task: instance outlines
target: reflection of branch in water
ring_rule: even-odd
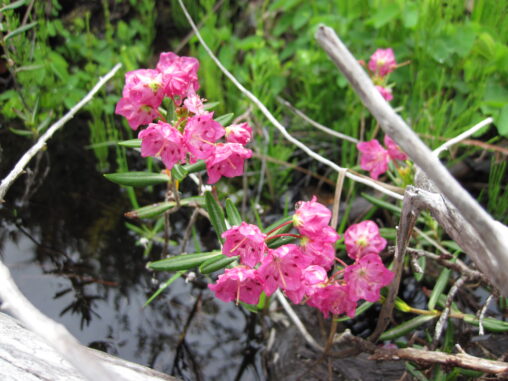
[[[246,321],[247,325],[245,331],[247,332],[246,343],[244,349],[242,350],[243,358],[236,375],[234,379],[236,381],[240,381],[245,371],[251,366],[253,370],[256,375],[257,379],[261,379],[258,369],[256,365],[256,355],[259,349],[255,347],[252,344],[256,339],[257,314],[249,313],[249,316],[246,316]]]
[[[185,340],[188,330],[193,319],[201,306],[202,296],[202,292],[200,291],[197,297],[192,309],[189,314],[184,326],[183,330],[180,336],[176,349],[175,357],[171,374],[174,375],[178,374],[178,375],[183,377],[182,369],[180,368],[180,364],[185,358],[187,353],[187,357],[190,362],[192,366],[194,376],[197,381],[202,380],[201,371],[199,364],[195,360],[194,356],[187,344]]]

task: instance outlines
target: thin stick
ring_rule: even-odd
[[[338,221],[340,206],[340,199],[342,192],[345,175],[345,171],[342,171],[338,173],[338,175],[337,182],[335,188],[334,201],[332,213],[331,225],[335,231],[337,228]]]
[[[478,203],[453,177],[439,160],[383,98],[361,66],[331,28],[321,25],[316,32],[316,39],[340,70],[346,77],[365,105],[379,122],[382,129],[405,151],[418,167],[422,169],[428,177],[457,210],[464,219],[482,239],[484,246],[488,249],[486,255],[492,258],[495,263],[497,271],[508,268],[508,242],[504,239],[508,228],[493,219]],[[501,287],[501,282],[497,282],[504,294],[508,296],[508,286]]]
[[[314,339],[308,332],[305,327],[292,308],[280,291],[281,290],[276,290],[275,294],[277,298],[288,315],[302,335],[308,344],[312,346],[315,349],[322,352],[325,349],[317,343]]]
[[[481,310],[479,317],[479,335],[484,335],[484,332],[483,321],[485,317],[485,315],[489,305],[493,298],[493,294],[491,294],[487,299],[484,305]]]
[[[23,171],[25,167],[34,156],[43,148],[46,143],[53,135],[60,128],[78,112],[85,104],[89,102],[98,90],[123,66],[119,63],[112,68],[105,76],[101,78],[88,94],[59,120],[50,127],[39,139],[36,144],[31,147],[21,158],[8,175],[8,176],[4,178],[0,184],[0,202],[4,202],[4,198],[6,193],[12,184]]]
[[[453,138],[449,140],[439,147],[434,150],[433,154],[437,157],[444,151],[449,149],[452,146],[458,143],[472,135],[487,125],[493,122],[493,118],[489,117],[464,132]]]
[[[309,117],[301,111],[295,107],[288,101],[280,97],[276,97],[278,101],[287,107],[293,112],[307,122],[318,129],[330,135],[338,138],[344,140],[354,143],[359,143],[359,140],[348,135],[340,133],[325,126],[315,121]]]
[[[0,260],[0,298],[2,302],[1,308],[6,310],[20,321],[29,329],[43,338],[45,342],[56,350],[59,354],[73,365],[86,379],[94,381],[104,380],[105,381],[120,379],[118,374],[106,368],[96,360],[96,358],[83,347],[79,343],[68,331],[64,326],[53,321],[43,314],[31,304],[19,290],[11,276],[9,269]]]
[[[345,169],[323,157],[312,150],[307,146],[296,139],[289,134],[286,129],[273,115],[259,99],[249,91],[241,84],[237,80],[221,63],[211,50],[203,39],[200,33],[187,10],[182,0],[178,1],[184,13],[200,42],[210,57],[224,74],[225,76],[229,78],[238,89],[257,106],[260,110],[267,118],[280,132],[287,140],[301,149],[310,156],[316,160],[330,167],[338,172]],[[375,182],[371,181],[370,179],[362,178],[353,174],[348,171],[346,175],[348,178],[373,188],[398,200],[402,200],[403,196],[389,190]]]
[[[436,324],[433,344],[432,345],[435,349],[441,336],[442,332],[444,328],[444,325],[450,313],[451,305],[456,294],[465,282],[467,278],[466,276],[462,275],[454,284],[450,290],[448,294],[446,302],[445,307],[437,323]]]

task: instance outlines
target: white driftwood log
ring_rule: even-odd
[[[42,380],[63,381],[81,381],[86,380],[81,374],[54,350],[45,343],[41,338],[25,328],[13,318],[0,312],[0,380],[9,380],[38,381]],[[82,347],[93,358],[105,368],[111,369],[117,376],[116,380],[175,381],[175,378],[134,363],[120,359],[102,352]]]
[[[316,39],[332,60],[348,80],[365,105],[377,120],[384,132],[394,139],[439,190],[446,199],[439,195],[435,195],[442,200],[441,205],[436,205],[436,210],[442,212],[433,214],[443,217],[443,212],[448,212],[451,216],[444,218],[451,224],[447,226],[459,245],[467,241],[467,245],[461,245],[465,252],[472,257],[478,267],[491,279],[494,286],[498,288],[504,296],[508,296],[508,284],[506,274],[508,266],[508,228],[492,218],[453,177],[439,160],[383,98],[361,66],[330,27],[320,26],[316,33]],[[482,242],[474,244],[475,240]]]

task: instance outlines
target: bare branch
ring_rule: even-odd
[[[182,0],[178,1],[184,13],[195,33],[198,39],[210,57],[224,74],[227,78],[231,80],[236,87],[248,98],[255,104],[266,117],[280,132],[288,141],[301,149],[310,156],[316,160],[330,167],[338,172],[344,171],[347,177],[355,181],[366,185],[373,188],[398,200],[402,200],[402,196],[388,189],[378,182],[374,182],[367,178],[360,177],[348,171],[348,169],[341,167],[310,149],[310,148],[290,135],[285,128],[273,115],[259,99],[242,85],[222,64],[207,45],[188,12]]]
[[[449,140],[439,147],[433,151],[434,155],[439,156],[443,151],[447,150],[452,146],[458,143],[472,135],[487,125],[493,122],[493,118],[489,117],[464,132],[453,138]]]
[[[36,144],[31,147],[21,158],[8,175],[8,176],[4,178],[0,184],[0,202],[3,202],[6,193],[12,184],[23,171],[25,167],[34,156],[43,148],[46,143],[53,135],[60,128],[75,115],[77,111],[81,109],[84,105],[90,101],[98,90],[123,66],[119,63],[112,68],[105,76],[101,78],[88,94],[70,110],[59,120],[50,127],[39,139]]]
[[[469,355],[464,353],[454,354],[450,354],[442,352],[411,348],[395,349],[387,349],[381,348],[376,350],[370,358],[373,360],[406,360],[418,363],[435,364],[440,364],[453,367],[455,366],[467,369],[475,370],[491,374],[508,375],[508,363],[504,362],[485,359]]]
[[[275,293],[278,300],[282,306],[304,338],[308,344],[312,346],[315,349],[321,352],[324,351],[324,348],[318,344],[315,340],[306,329],[305,327],[284,296],[278,289]]]
[[[495,277],[493,281],[505,296],[508,296],[508,282],[506,282],[503,269],[508,268],[508,243],[503,239],[508,231],[507,227],[492,219],[489,215],[453,177],[439,160],[383,98],[363,69],[330,27],[320,26],[317,31],[316,36],[319,43],[337,66],[346,77],[365,105],[378,121],[381,127],[409,156],[425,173],[428,177],[455,207],[455,213],[462,217],[462,222],[482,241],[482,245],[485,251],[476,253],[477,258],[480,257],[480,262],[488,262],[488,266],[482,266],[475,260],[476,264],[483,271],[488,267],[491,271],[485,273],[490,277]]]
[[[288,101],[280,97],[276,97],[278,101],[287,107],[294,113],[304,120],[308,123],[320,130],[332,136],[354,143],[359,143],[359,140],[331,129],[315,121],[309,117],[301,111],[295,107]]]

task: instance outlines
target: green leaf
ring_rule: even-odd
[[[33,134],[33,132],[29,130],[24,130],[12,128],[9,128],[9,130],[13,133],[17,135],[24,136],[32,136]]]
[[[384,4],[375,11],[373,16],[367,22],[375,27],[374,28],[378,29],[385,25],[397,17],[398,17],[401,11],[398,4],[395,2],[390,2],[392,3]]]
[[[418,22],[419,12],[417,3],[407,2],[403,11],[402,16],[402,21],[405,27],[411,29],[415,27]]]
[[[398,215],[400,215],[401,211],[401,208],[394,205],[388,202],[370,195],[366,193],[361,193],[361,196],[367,200],[369,202],[374,205],[388,210]]]
[[[229,257],[222,255],[217,257],[214,257],[204,262],[200,265],[199,270],[202,274],[206,274],[214,272],[224,268],[238,259],[239,256]]]
[[[13,3],[3,6],[5,7],[0,8],[0,13],[2,13],[8,10],[12,10],[20,7],[25,5],[28,1],[26,0],[17,0],[19,1],[14,1]]]
[[[205,206],[208,212],[212,226],[214,227],[215,231],[220,242],[223,243],[223,238],[220,236],[227,230],[226,227],[224,213],[222,208],[214,198],[209,190],[205,194]]]
[[[193,164],[189,164],[184,166],[183,167],[188,174],[195,173],[204,170],[206,167],[206,163],[202,160],[200,160]]]
[[[508,105],[507,103],[500,111],[495,119],[495,124],[500,135],[507,137],[508,137]]]
[[[296,239],[295,237],[287,236],[282,236],[284,237],[279,237],[272,240],[268,240],[267,243],[268,248],[273,249],[275,249],[283,245],[291,243],[295,241]]]
[[[169,202],[164,202],[153,204],[136,209],[125,213],[125,217],[132,218],[152,218],[160,215],[171,208],[175,207],[177,204],[173,201],[167,201]],[[181,206],[186,206],[192,203],[200,204],[200,205],[204,203],[204,198],[201,196],[195,196],[179,200]]]
[[[220,251],[214,251],[212,252],[197,253],[189,254],[185,254],[168,258],[153,262],[149,262],[147,265],[147,268],[158,271],[175,271],[186,270],[194,268],[200,266],[204,262],[211,258],[218,257],[222,255]]]
[[[145,302],[144,307],[148,306],[154,299],[158,296],[175,281],[182,276],[185,272],[186,271],[179,271],[170,278],[162,285],[160,286],[158,290],[151,295],[149,299]]]
[[[175,164],[172,169],[171,171],[172,175],[172,177],[178,181],[182,181],[188,174],[187,170],[181,165],[179,164]]]
[[[107,179],[115,183],[126,186],[147,186],[165,183],[169,182],[170,180],[169,176],[163,173],[141,172],[122,172],[124,173],[119,173],[103,174]]]
[[[220,104],[220,102],[208,102],[204,104],[203,107],[204,110],[208,110],[213,108]]]
[[[436,304],[440,296],[443,292],[448,283],[451,272],[451,270],[447,268],[443,268],[436,282],[429,299],[428,306],[429,310],[435,309]]]
[[[227,219],[230,225],[233,226],[237,226],[241,225],[242,221],[242,219],[238,210],[230,198],[226,199],[226,209]]]
[[[508,332],[508,322],[495,319],[494,318],[487,317],[483,319],[483,325],[485,329],[494,332]],[[479,327],[479,320],[476,316],[468,314],[464,314],[463,320],[468,323]]]
[[[141,146],[141,139],[130,139],[132,140],[127,140],[118,142],[118,145],[130,148],[140,148]]]
[[[230,122],[233,119],[234,115],[233,113],[230,113],[226,114],[216,118],[215,121],[219,123],[224,126]]]
[[[363,302],[356,310],[355,315],[354,319],[355,318],[365,312],[372,307],[375,303],[369,302]],[[347,316],[345,316],[334,320],[340,322],[351,320],[351,318]]]
[[[23,33],[28,30],[32,28],[39,23],[36,21],[28,24],[26,24],[8,33],[4,38],[4,42],[5,42],[19,34]]]
[[[418,328],[422,325],[438,317],[434,315],[420,315],[407,321],[385,332],[380,336],[380,340],[384,341],[387,340],[392,340],[405,335]]]

